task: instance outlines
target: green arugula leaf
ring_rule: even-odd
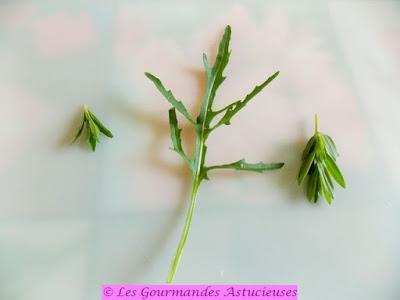
[[[262,173],[262,172],[281,168],[284,164],[285,163],[265,163],[261,162],[257,163],[247,163],[244,158],[240,160],[232,163],[205,167],[207,171],[215,169],[233,169],[241,171],[248,171]]]
[[[155,76],[147,72],[145,74],[147,78],[149,78],[154,84],[157,88],[170,104],[172,104],[182,115],[186,117],[187,120],[193,124],[195,123],[186,108],[182,102],[177,100],[170,90],[166,90],[161,81]]]
[[[170,125],[171,139],[173,143],[174,149],[176,151],[180,153],[184,153],[181,142],[181,130],[178,126],[178,123],[176,113],[174,108],[169,109],[169,121]]]
[[[205,110],[211,108],[216,94],[217,90],[226,78],[223,74],[223,72],[229,61],[230,55],[229,46],[231,35],[231,27],[227,26],[224,33],[223,37],[219,45],[218,51],[215,63],[211,70],[206,70],[208,77],[208,87],[209,91],[207,91],[209,94],[207,101],[205,101],[201,113],[205,114]]]
[[[266,79],[261,85],[257,86],[248,94],[246,96],[243,100],[234,102],[218,112],[222,112],[225,111],[225,113],[222,117],[212,129],[212,130],[222,125],[222,124],[229,125],[233,116],[237,114],[241,109],[245,107],[248,102],[252,99],[259,93],[270,83],[278,76],[280,72],[278,71],[271,76]]]
[[[335,143],[331,137],[318,131],[318,117],[316,114],[315,119],[315,132],[308,142],[302,156],[302,162],[297,180],[300,186],[308,174],[309,178],[307,182],[306,194],[308,199],[311,201],[317,202],[320,196],[324,196],[329,205],[331,204],[334,198],[334,186],[332,178],[342,187],[345,188],[346,186],[344,178],[335,161],[338,155]]]
[[[203,63],[207,77],[207,85],[203,102],[202,103],[199,114],[195,120],[190,116],[182,102],[178,101],[173,95],[171,91],[167,91],[158,78],[148,72],[144,74],[154,83],[156,87],[173,106],[169,111],[169,122],[172,142],[174,149],[189,165],[192,177],[192,190],[189,208],[184,227],[183,232],[174,257],[168,279],[168,283],[172,283],[185,245],[192,220],[194,209],[199,188],[203,180],[208,180],[208,171],[215,169],[233,169],[241,171],[262,172],[281,168],[284,163],[248,163],[243,159],[232,163],[210,166],[205,165],[207,150],[206,142],[210,133],[221,124],[228,124],[233,116],[237,113],[254,97],[272,81],[279,73],[279,71],[265,80],[261,85],[257,86],[242,100],[237,101],[222,109],[214,111],[212,106],[214,102],[217,91],[226,78],[223,73],[229,61],[230,55],[229,45],[231,36],[231,28],[228,24],[226,27],[218,48],[218,52],[214,63],[211,68],[206,54],[203,54]],[[196,137],[194,148],[193,158],[190,158],[186,155],[182,146],[181,135],[181,129],[179,128],[175,109],[188,119],[193,127]],[[224,114],[214,127],[211,127],[212,120],[219,114]]]
[[[175,108],[171,108],[169,111],[170,134],[173,146],[173,150],[179,154],[188,164],[191,169],[192,169],[192,162],[187,156],[184,151],[182,146],[181,133],[182,130],[178,127],[178,122],[176,114]]]
[[[81,135],[85,127],[87,132],[87,138],[86,142],[92,150],[94,152],[96,149],[97,144],[100,140],[100,132],[112,139],[113,135],[110,130],[105,127],[102,123],[89,109],[85,104],[83,110],[83,118],[82,123],[77,133],[72,141],[72,143],[76,142]]]

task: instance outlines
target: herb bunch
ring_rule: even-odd
[[[228,24],[225,29],[223,36],[220,42],[216,59],[214,65],[210,65],[206,54],[203,54],[203,62],[207,78],[207,85],[204,98],[197,118],[193,118],[186,108],[183,103],[176,98],[171,91],[166,89],[160,80],[155,76],[149,73],[144,74],[153,82],[155,86],[172,106],[169,110],[169,119],[170,133],[174,151],[184,160],[191,171],[192,179],[192,190],[186,220],[180,241],[175,255],[173,259],[167,283],[172,283],[186,242],[192,220],[195,207],[198,190],[201,184],[204,179],[208,180],[208,173],[213,170],[218,169],[232,169],[241,171],[260,172],[281,168],[284,164],[282,163],[249,163],[243,159],[230,163],[209,166],[205,165],[207,149],[206,142],[210,134],[219,127],[223,125],[230,125],[232,118],[254,98],[259,93],[277,77],[280,72],[276,72],[255,88],[241,100],[237,100],[223,108],[214,110],[213,106],[217,90],[226,78],[223,73],[228,63],[231,53],[229,46],[231,35],[231,28]],[[176,113],[177,111],[185,117],[189,123],[193,126],[196,137],[195,146],[193,157],[189,157],[182,147],[181,132],[178,122]]]
[[[307,176],[308,176],[306,191],[307,197],[310,202],[316,203],[320,197],[324,196],[329,205],[334,198],[334,181],[336,181],[341,187],[346,188],[345,180],[339,168],[336,163],[336,159],[338,155],[336,145],[331,137],[318,131],[318,115],[315,113],[315,133],[308,142],[302,156],[302,164],[297,179],[300,186]]]
[[[106,128],[103,124],[89,109],[86,104],[83,107],[83,117],[81,125],[72,142],[72,143],[76,142],[83,132],[85,128],[87,133],[86,138],[87,143],[94,153],[96,149],[97,144],[100,140],[100,133],[101,133],[110,138],[114,137],[110,130]]]

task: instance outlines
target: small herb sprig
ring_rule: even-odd
[[[315,113],[315,133],[308,142],[302,156],[302,164],[297,179],[300,186],[307,176],[308,176],[306,191],[307,197],[310,202],[316,203],[320,197],[324,196],[329,205],[334,198],[334,185],[333,180],[335,180],[341,187],[346,188],[345,180],[339,168],[336,163],[336,159],[338,155],[336,145],[331,137],[318,131],[318,115]]]
[[[89,146],[92,149],[93,153],[96,149],[97,144],[100,140],[100,133],[104,133],[103,134],[108,137],[112,139],[113,135],[110,130],[105,127],[102,123],[89,109],[86,104],[83,107],[83,117],[81,125],[77,133],[72,141],[72,143],[76,142],[83,132],[86,126],[87,136],[87,142]]]
[[[228,25],[220,42],[216,59],[214,65],[210,66],[206,54],[203,54],[203,61],[205,70],[207,77],[207,86],[204,98],[199,114],[196,119],[191,116],[182,102],[176,99],[170,90],[167,90],[159,79],[155,76],[149,73],[144,73],[154,84],[160,92],[173,107],[169,111],[169,121],[171,138],[173,146],[173,150],[184,160],[191,171],[192,177],[192,189],[189,208],[188,209],[186,220],[182,234],[176,253],[172,262],[171,268],[167,282],[172,283],[187,239],[194,212],[197,194],[201,183],[204,179],[208,180],[208,172],[217,169],[233,169],[241,171],[262,172],[281,168],[284,163],[249,163],[242,159],[232,163],[209,166],[205,164],[207,150],[206,141],[210,134],[219,127],[223,125],[230,125],[232,118],[243,108],[260,92],[278,76],[279,72],[275,73],[255,88],[241,100],[237,100],[221,109],[214,110],[213,105],[217,90],[225,80],[223,72],[228,63],[230,55],[229,45],[231,36],[231,27]],[[181,129],[179,128],[176,111],[182,114],[194,128],[196,138],[193,158],[190,158],[185,152],[182,146],[181,135]]]

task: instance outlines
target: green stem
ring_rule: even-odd
[[[318,133],[318,115],[319,114],[315,113],[315,133]]]
[[[191,196],[190,200],[190,204],[188,210],[184,227],[178,247],[176,253],[172,262],[171,268],[167,282],[168,283],[172,283],[179,264],[180,259],[185,245],[192,221],[194,211],[196,202],[197,193],[202,180],[201,174],[202,168],[203,163],[206,150],[204,135],[204,130],[201,130],[201,132],[197,137],[196,141],[195,158],[195,166],[193,169],[193,179]]]
[[[200,182],[197,177],[196,177],[193,182],[191,195],[190,206],[189,206],[185,224],[177,250],[172,263],[170,272],[167,283],[172,283],[178,266],[187,238],[192,221],[194,211],[195,207],[197,194],[199,186],[200,186]]]

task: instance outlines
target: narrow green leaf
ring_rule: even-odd
[[[318,162],[317,165],[318,171],[320,175],[321,184],[325,198],[329,204],[331,204],[334,197],[333,189],[332,189],[328,179],[327,178],[326,173],[323,166],[322,162]]]
[[[324,163],[323,165],[324,173],[327,181],[333,192],[334,188],[334,185],[330,174],[325,165]]]
[[[225,29],[224,34],[219,45],[217,56],[214,64],[212,70],[212,74],[214,78],[213,83],[211,89],[211,95],[209,104],[211,108],[211,106],[215,97],[216,92],[220,85],[222,84],[226,77],[223,75],[223,71],[224,71],[229,61],[230,54],[229,47],[231,35],[231,28],[228,24]]]
[[[311,166],[314,161],[315,156],[315,152],[312,152],[303,162],[300,169],[297,180],[299,185],[301,184],[309,171]]]
[[[316,186],[315,191],[313,199],[314,203],[316,203],[318,201],[319,197],[322,193],[322,189],[320,181],[320,176],[318,172],[317,171],[315,175],[316,179],[316,184],[315,182]]]
[[[182,144],[181,139],[181,130],[178,126],[177,116],[176,115],[175,108],[171,108],[169,111],[169,118],[170,130],[171,138],[174,148],[174,150],[179,152],[183,152]]]
[[[192,172],[194,172],[193,165],[193,161],[187,157],[186,153],[184,151],[182,146],[181,133],[182,130],[179,128],[175,108],[170,108],[169,113],[170,135],[172,142],[173,146],[173,150],[179,154],[187,163]]]
[[[154,84],[161,93],[166,99],[169,102],[189,121],[193,124],[195,123],[186,108],[182,102],[177,100],[172,93],[171,90],[166,90],[161,81],[155,76],[147,72],[145,74],[147,78],[149,78]]]
[[[327,186],[322,176],[320,176],[320,183],[323,194],[328,204],[331,205],[333,199],[331,194],[328,190]]]
[[[255,87],[245,98],[242,102],[244,103],[244,105],[246,104],[259,93],[267,86],[279,75],[280,71],[277,71],[272,75],[267,78],[261,85]]]
[[[314,197],[316,192],[317,184],[317,177],[315,173],[311,173],[308,179],[307,186],[307,197],[309,201],[314,201]]]
[[[75,143],[78,138],[79,138],[82,133],[85,126],[86,120],[86,118],[84,114],[81,125],[79,129],[76,134],[71,143]]]
[[[324,134],[323,136],[322,134],[325,143],[325,147],[328,153],[332,158],[334,160],[336,160],[336,158],[338,155],[335,143],[334,142],[330,136]]]
[[[243,100],[239,101],[237,101],[228,106],[225,112],[225,113],[214,127],[213,130],[223,124],[228,125],[230,125],[231,120],[233,116],[237,114],[243,107],[245,107],[248,102],[252,99],[259,93],[271,82],[279,75],[279,70],[265,80],[261,85],[257,86],[248,94],[246,96]]]
[[[80,128],[77,133],[72,142],[76,141],[82,133],[85,128],[86,128],[87,133],[86,137],[86,141],[90,148],[95,151],[97,144],[100,140],[100,132],[109,137],[113,137],[111,131],[106,128],[102,123],[89,109],[87,105],[83,105],[83,120]]]
[[[338,184],[344,188],[346,188],[346,184],[343,176],[341,172],[333,159],[328,155],[327,157],[326,155],[326,159],[324,162],[326,167],[329,172],[329,173],[335,180]]]
[[[223,72],[225,68],[228,63],[230,55],[229,46],[231,35],[231,29],[229,25],[225,29],[224,34],[219,44],[217,56],[214,64],[211,69],[206,69],[207,73],[207,88],[206,92],[205,99],[202,104],[198,118],[199,123],[201,123],[203,128],[208,128],[213,116],[210,112],[213,104],[217,89],[218,89],[225,79]],[[204,56],[203,61],[204,63]],[[207,63],[208,66],[208,60]]]
[[[248,163],[243,159],[229,164],[216,165],[214,166],[207,167],[207,170],[218,169],[233,169],[241,171],[245,171],[258,172],[260,173],[265,171],[277,169],[281,168],[284,164],[285,163],[265,163],[261,162],[257,163]]]
[[[95,135],[89,128],[88,126],[88,133],[87,142],[89,146],[92,150],[94,152],[95,152],[97,143],[98,142]]]
[[[315,146],[316,138],[315,140],[315,135],[313,135],[309,140],[307,143],[307,144],[304,150],[302,156],[303,161],[313,149],[311,149]]]
[[[323,138],[321,134],[320,133],[316,133],[315,136],[316,142],[314,147],[315,153],[316,151],[316,156],[321,159],[324,159],[325,155],[326,157],[326,152],[325,143]]]
[[[89,112],[90,117],[94,122],[97,126],[100,131],[101,132],[105,135],[110,138],[113,138],[113,135],[111,131],[105,127],[97,117],[89,110],[88,112]]]
[[[100,131],[96,124],[95,123],[91,118],[87,118],[90,133],[92,133],[96,141],[99,142],[100,138]]]

